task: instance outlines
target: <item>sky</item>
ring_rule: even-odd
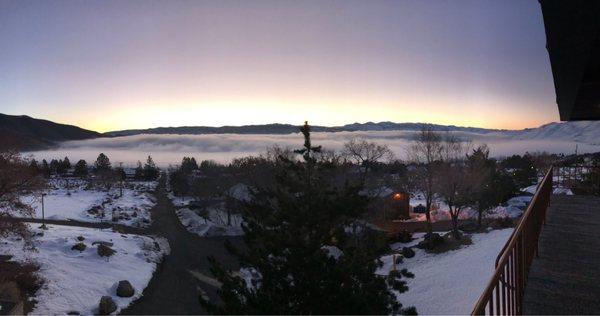
[[[350,0],[196,1],[25,1],[1,0],[0,5],[0,113],[37,117],[100,131],[166,126],[203,125],[211,126],[274,123],[337,125],[366,121],[423,122],[495,128],[520,129],[559,120],[540,7],[536,0],[488,1],[483,0],[357,1]]]

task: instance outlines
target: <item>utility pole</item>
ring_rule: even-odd
[[[45,215],[44,200],[44,196],[46,196],[46,193],[42,193],[41,197],[42,211],[42,225],[39,227],[42,229],[47,229],[47,226],[45,224]]]

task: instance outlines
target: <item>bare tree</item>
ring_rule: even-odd
[[[470,206],[475,205],[477,193],[484,181],[488,176],[487,172],[477,166],[467,164],[467,158],[470,148],[470,143],[466,142],[462,142],[453,137],[448,137],[443,142],[443,151],[445,158],[437,167],[435,184],[436,192],[444,202],[448,205],[453,227],[453,234],[456,239],[460,239],[460,234],[458,230],[458,221],[461,211]]]
[[[414,174],[415,184],[415,188],[420,191],[424,196],[425,200],[427,227],[428,233],[432,233],[431,214],[431,209],[435,193],[435,167],[442,159],[443,144],[441,135],[433,130],[430,125],[423,125],[421,131],[417,134],[415,139],[408,150],[407,155],[411,161],[417,165]]]
[[[369,142],[364,139],[353,138],[349,142],[345,143],[342,152],[342,156],[364,168],[362,174],[364,180],[364,177],[372,165],[383,160],[391,161],[394,157],[393,153],[387,145],[380,145],[374,142]]]
[[[5,237],[11,234],[17,234],[26,238],[27,227],[24,223],[11,220],[12,216],[24,217],[33,215],[34,210],[30,205],[22,202],[20,197],[25,194],[35,194],[43,188],[44,184],[44,179],[35,169],[30,166],[28,161],[22,158],[19,153],[10,151],[0,152],[0,237]]]

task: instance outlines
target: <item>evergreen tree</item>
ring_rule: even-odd
[[[144,166],[144,179],[147,181],[152,181],[157,179],[159,175],[159,170],[156,166],[151,156],[148,156],[146,162]]]
[[[111,164],[109,159],[104,153],[100,153],[97,158],[94,164],[94,167],[95,171],[99,173],[103,172],[107,172],[111,170]]]
[[[59,169],[60,169],[59,165],[60,165],[59,161],[55,159],[52,159],[49,166],[51,175],[52,174],[57,174]]]
[[[228,249],[239,258],[243,268],[253,272],[252,282],[248,285],[244,279],[223,268],[214,258],[210,258],[212,274],[223,284],[219,292],[222,304],[214,305],[200,297],[201,304],[211,312],[221,314],[387,314],[400,311],[401,304],[396,301],[391,289],[402,292],[407,289],[402,277],[412,277],[407,271],[395,272],[386,279],[374,274],[379,265],[377,259],[387,247],[384,235],[369,229],[358,219],[367,209],[367,199],[357,193],[362,188],[346,185],[340,188],[331,185],[323,174],[325,166],[317,161],[313,155],[322,149],[311,145],[309,125],[305,123],[301,130],[305,138],[304,147],[295,152],[303,156],[301,161],[278,157],[281,161],[275,186],[256,190],[252,201],[246,203],[243,208],[245,249],[241,251],[228,245]]]
[[[45,159],[42,160],[41,172],[45,178],[49,178],[51,174],[51,171],[49,165]]]
[[[169,184],[172,191],[174,195],[179,196],[185,195],[189,192],[190,188],[188,181],[188,175],[184,173],[181,169],[177,169],[170,172],[169,178]]]
[[[518,190],[517,186],[511,177],[497,168],[497,162],[493,159],[489,158],[489,149],[485,146],[480,146],[468,157],[468,161],[470,169],[477,169],[481,172],[485,172],[488,176],[484,180],[481,186],[475,193],[475,203],[478,213],[478,227],[481,227],[483,214],[493,208],[505,202],[516,194]]]
[[[126,174],[123,167],[121,166],[117,166],[119,167],[114,168],[114,171],[116,175],[116,179],[120,181],[122,181],[126,180]]]
[[[57,166],[56,165],[56,170],[57,174],[62,175],[63,175],[67,173],[69,168],[71,168],[71,165],[69,160],[68,157],[64,157],[66,158],[62,160],[59,160]]]
[[[142,166],[142,164],[138,159],[136,170],[135,168],[134,179],[137,180],[143,180],[144,178],[144,170]]]
[[[195,158],[191,157],[184,157],[181,164],[180,169],[183,173],[188,174],[192,173],[192,171],[197,170],[199,168]]]
[[[88,169],[87,164],[85,160],[81,159],[75,164],[73,174],[75,176],[83,178],[87,176],[88,174]]]
[[[514,155],[505,159],[502,163],[502,166],[512,175],[515,182],[521,189],[529,186],[537,182],[537,170],[535,167],[533,160],[529,154],[526,154],[522,156],[518,155]]]
[[[65,157],[62,161],[62,165],[65,170],[67,170],[71,168],[72,166],[68,157]]]
[[[41,171],[40,167],[36,159],[31,159],[31,160],[29,164],[30,169],[37,173],[40,173]]]

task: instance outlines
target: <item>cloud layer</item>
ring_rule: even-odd
[[[114,163],[122,163],[126,165],[133,165],[139,160],[143,160],[150,154],[158,164],[162,166],[180,163],[182,156],[193,156],[200,160],[207,159],[213,159],[222,162],[227,162],[234,158],[249,155],[254,155],[265,152],[267,148],[276,145],[284,147],[298,148],[303,144],[302,135],[297,133],[284,135],[250,135],[228,134],[198,135],[159,135],[149,134],[110,138],[100,138],[89,140],[64,142],[56,149],[45,151],[31,152],[34,157],[42,159],[61,158],[68,155],[71,160],[84,159],[89,162],[93,161],[100,152],[107,154]],[[526,152],[543,151],[559,153],[570,153],[574,151],[577,143],[571,141],[557,140],[522,140],[509,138],[499,135],[481,134],[466,132],[458,132],[453,134],[465,140],[471,140],[474,144],[485,143],[490,146],[492,156],[504,156],[516,153],[521,154]],[[325,149],[340,150],[345,142],[356,137],[362,138],[389,146],[399,159],[406,158],[406,152],[415,134],[411,131],[363,131],[359,132],[313,133],[313,144],[322,145]],[[588,145],[579,143],[579,152],[587,152],[600,151],[600,146]]]

